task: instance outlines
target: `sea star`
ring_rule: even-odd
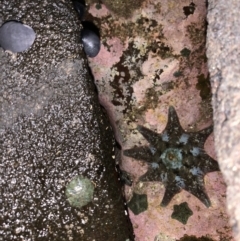
[[[190,209],[187,202],[184,202],[178,205],[174,205],[173,208],[174,210],[171,216],[172,219],[175,219],[184,224],[187,224],[187,222],[190,216],[194,215],[193,214],[192,210]]]
[[[143,182],[150,181],[159,181],[163,183],[165,187],[165,191],[164,196],[161,202],[161,206],[167,206],[173,197],[183,189],[189,192],[195,196],[208,208],[211,204],[210,199],[206,193],[204,183],[204,175],[210,172],[219,171],[218,163],[205,152],[204,148],[204,144],[209,135],[212,133],[213,127],[212,125],[204,129],[197,132],[188,132],[184,131],[180,124],[175,108],[171,106],[168,113],[168,121],[164,131],[160,134],[154,132],[146,127],[140,126],[137,127],[138,130],[150,144],[150,146],[144,146],[136,147],[124,151],[125,155],[148,163],[149,167],[147,172],[138,179]]]
[[[148,209],[148,205],[147,196],[146,194],[141,194],[133,193],[133,197],[131,199],[127,204],[130,210],[136,215],[137,215],[147,210]]]

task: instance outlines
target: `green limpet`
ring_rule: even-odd
[[[86,205],[90,202],[92,201],[93,197],[94,190],[94,186],[92,182],[87,178],[82,176],[83,175],[80,175],[76,176],[67,184],[65,192],[66,197],[71,206],[75,207],[80,208]]]

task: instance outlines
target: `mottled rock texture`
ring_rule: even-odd
[[[143,126],[156,133],[162,133],[167,125],[168,118],[167,114],[169,106],[174,106],[177,112],[181,126],[186,132],[198,132],[212,124],[211,87],[209,77],[206,54],[206,33],[207,25],[206,21],[207,7],[207,1],[197,0],[192,1],[186,0],[179,1],[173,0],[147,0],[137,9],[133,13],[130,19],[114,15],[109,7],[102,4],[100,8],[94,4],[90,6],[86,19],[93,21],[99,27],[102,43],[99,55],[89,61],[99,93],[99,97],[108,112],[115,130],[115,135],[123,150],[127,150],[136,147],[148,147],[150,144],[138,130],[137,126]],[[204,184],[208,195],[211,201],[211,205],[208,209],[200,200],[184,190],[177,194],[166,207],[159,207],[165,192],[164,184],[160,181],[138,182],[141,176],[149,171],[149,164],[137,158],[127,157],[123,151],[119,162],[122,169],[130,174],[134,185],[125,187],[125,194],[130,208],[129,212],[136,236],[135,241],[170,240],[179,240],[185,235],[199,237],[207,237],[215,241],[232,240],[228,216],[226,212],[225,201],[226,188],[221,172],[212,172],[204,176]],[[186,225],[171,217],[175,206],[179,204],[186,202],[194,214],[188,218]],[[206,141],[204,149],[208,155],[217,160],[214,151],[213,134]],[[143,194],[147,196],[147,204],[142,205]],[[134,209],[131,201],[133,196],[135,203]]]
[[[208,22],[207,45],[207,54],[213,94],[213,102],[215,130],[215,145],[219,163],[227,184],[227,204],[229,212],[231,216],[231,223],[235,234],[236,240],[240,240],[240,208],[239,204],[240,200],[240,179],[239,175],[240,171],[240,110],[240,60],[240,33],[239,29],[240,21],[239,15],[240,7],[240,2],[237,0],[223,1],[225,0],[210,0],[208,8]]]
[[[98,103],[97,94],[91,77],[88,71],[88,65],[79,42],[81,25],[70,1],[13,1],[3,0],[0,4],[0,23],[10,20],[18,20],[32,27],[36,33],[36,38],[31,48],[26,52],[15,55],[6,53],[0,48],[0,103],[1,107],[0,126],[0,240],[40,240],[49,241],[76,240],[119,241],[132,240],[132,231],[126,213],[113,157],[114,138],[106,116]],[[93,201],[80,209],[71,207],[65,196],[65,189],[70,180],[77,175],[82,175],[90,180],[94,185],[94,192]]]
[[[142,4],[145,1],[143,0],[133,0],[135,1],[124,0],[118,1],[120,0],[103,0],[102,2],[115,14],[118,16],[123,16],[124,18],[128,18],[132,16],[133,12],[137,9],[141,8]],[[101,7],[100,1],[96,0],[86,0],[86,2],[90,3],[95,4],[97,8],[101,8]]]

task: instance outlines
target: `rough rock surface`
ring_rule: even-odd
[[[229,212],[231,216],[231,223],[235,234],[236,240],[240,240],[240,208],[239,204],[240,198],[240,180],[239,176],[240,170],[240,125],[239,121],[240,117],[240,110],[239,106],[240,100],[240,57],[239,59],[240,51],[239,45],[240,33],[239,28],[240,20],[239,16],[240,6],[240,2],[237,0],[223,1],[225,0],[210,0],[208,8],[208,17],[207,50],[209,69],[211,76],[211,81],[213,93],[213,101],[215,132],[215,142],[216,150],[219,162],[228,187],[227,190],[227,204]]]
[[[97,95],[79,40],[81,26],[70,2],[53,0],[49,1],[13,1],[3,0],[0,4],[0,23],[13,19],[18,20],[32,27],[36,33],[36,39],[31,48],[26,52],[16,55],[6,53],[0,48],[0,103],[1,107],[0,128],[0,240],[50,240],[78,240],[119,241],[132,240],[132,230],[127,218],[118,177],[115,168],[113,147],[114,143],[113,134],[106,117],[98,103]],[[72,178],[80,174],[91,180],[95,187],[92,202],[81,209],[71,207],[65,196],[65,190],[66,186]]]
[[[178,1],[174,0],[146,0],[141,6],[132,13],[131,18],[120,17],[108,9],[108,5],[90,5],[86,19],[92,21],[99,27],[102,40],[101,49],[98,56],[90,60],[90,65],[99,93],[99,97],[108,112],[114,127],[116,137],[123,150],[142,148],[151,152],[148,157],[155,153],[152,143],[149,143],[139,131],[139,125],[147,128],[157,135],[163,132],[169,119],[167,113],[170,105],[175,108],[182,128],[187,132],[196,132],[212,125],[211,87],[209,80],[206,52],[206,18],[207,10],[206,1],[198,0],[191,1],[187,0]],[[128,204],[130,217],[133,224],[136,241],[179,240],[186,240],[185,235],[197,238],[206,237],[213,241],[232,240],[232,231],[228,224],[229,220],[225,205],[226,197],[226,185],[220,172],[211,172],[204,176],[204,184],[212,205],[208,208],[187,191],[183,190],[174,197],[166,207],[160,207],[165,191],[163,183],[159,180],[144,182],[138,182],[150,169],[148,159],[129,157],[122,152],[120,160],[120,167],[129,174],[133,181],[132,187],[125,185],[125,193]],[[204,148],[208,155],[217,160],[214,150],[213,134],[206,141]],[[176,205],[182,209],[185,216],[179,221],[173,218],[173,212]],[[162,175],[156,165],[151,165],[158,170],[158,176]],[[182,204],[186,203],[191,211]],[[192,178],[190,183],[196,182]],[[192,210],[193,215],[189,216]]]

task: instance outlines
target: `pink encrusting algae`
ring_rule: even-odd
[[[182,128],[188,132],[196,132],[210,126],[212,122],[211,91],[208,76],[207,62],[205,54],[206,22],[206,2],[199,0],[195,0],[194,3],[187,0],[180,1],[170,0],[148,0],[127,19],[111,12],[101,3],[101,8],[91,5],[89,12],[101,32],[102,47],[98,56],[88,60],[99,92],[100,103],[106,108],[115,131],[116,138],[123,150],[141,146],[149,146],[150,144],[138,130],[138,125],[144,126],[155,133],[162,133],[168,121],[168,112],[169,106],[174,106]],[[225,205],[226,193],[226,187],[222,175],[219,171],[208,172],[204,177],[204,186],[212,205],[208,209],[199,199],[184,189],[173,197],[166,207],[159,206],[166,189],[161,181],[138,182],[139,178],[148,171],[149,167],[145,162],[122,154],[120,164],[121,169],[129,173],[133,181],[132,187],[125,185],[125,194],[127,201],[130,201],[134,193],[147,195],[147,209],[139,214],[135,214],[129,207],[130,218],[132,222],[137,241],[154,241],[161,240],[176,241],[185,235],[199,237],[203,236],[216,241],[224,240],[233,241]],[[187,219],[186,224],[172,217],[174,208],[186,202],[192,213]],[[216,160],[212,135],[210,135],[204,146],[206,153]]]

